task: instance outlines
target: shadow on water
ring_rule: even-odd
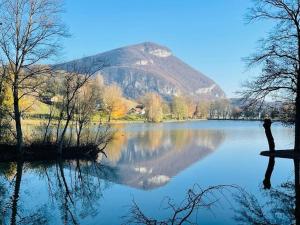
[[[299,225],[300,223],[300,164],[299,160],[294,160],[294,180],[288,180],[275,187],[272,187],[271,177],[275,166],[275,157],[269,157],[268,165],[265,173],[265,177],[263,181],[263,188],[261,189],[261,193],[264,197],[265,201],[263,203],[259,198],[252,194],[243,191],[235,196],[238,205],[236,209],[234,218],[239,224],[268,225],[281,225],[285,224],[287,225],[292,224]]]
[[[263,184],[265,189],[270,189],[271,187],[271,177],[274,169],[275,163],[275,157],[269,157],[269,160],[266,172],[265,173],[265,179],[263,180]]]

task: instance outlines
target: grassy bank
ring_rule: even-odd
[[[146,119],[135,119],[137,120],[132,119],[128,120],[129,119],[113,119],[108,123],[104,120],[102,121],[106,124],[120,124],[139,123],[146,123],[148,122],[144,120]],[[21,122],[23,122],[23,125],[29,125],[38,126],[42,124],[44,124],[48,121],[45,119],[25,119]],[[204,121],[209,119],[189,119],[185,120],[169,119],[165,119],[167,120],[163,120],[162,123],[180,122],[193,121]],[[99,122],[97,121],[93,121],[89,124],[94,125],[98,125]]]
[[[113,119],[109,122],[106,122],[108,121],[104,119],[102,120],[104,124],[119,124],[138,123],[147,123],[147,122],[144,118],[138,117],[127,117],[125,118],[117,119]],[[197,119],[190,119],[180,120],[168,118],[167,118],[161,122],[164,123],[180,122],[193,121],[205,121],[209,120],[222,121],[226,120],[227,121],[262,121],[259,119]],[[44,124],[48,121],[45,119],[25,119],[22,121],[24,125],[29,125],[38,126],[42,124]],[[89,124],[94,125],[98,125],[99,121],[95,120],[94,120]],[[280,121],[275,119],[272,121],[280,122]]]

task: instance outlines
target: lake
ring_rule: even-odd
[[[108,224],[125,224],[130,216],[129,212],[134,201],[145,215],[158,219],[163,219],[172,215],[171,210],[165,209],[168,197],[177,205],[183,201],[188,190],[192,188],[200,189],[215,185],[233,185],[243,188],[248,197],[255,196],[260,205],[271,200],[277,201],[265,207],[267,217],[279,224],[292,223],[294,219],[292,211],[294,206],[293,184],[294,180],[294,161],[287,159],[276,159],[275,165],[271,179],[272,186],[270,190],[263,188],[263,182],[269,159],[259,155],[260,151],[269,149],[261,122],[247,121],[191,121],[157,124],[149,124],[143,123],[114,125],[116,132],[113,140],[106,149],[107,158],[101,154],[96,163],[78,161],[38,163],[0,163],[0,206],[3,224],[78,224],[85,225]],[[249,207],[240,195],[240,191],[228,187],[224,191],[216,193],[218,201],[209,208],[205,207],[199,209],[191,218],[199,224],[238,224],[242,223],[238,210]],[[293,129],[276,123],[272,126],[276,149],[288,149],[293,147]],[[276,212],[276,216],[272,215],[273,205],[283,210]],[[283,195],[285,190],[291,195]],[[255,220],[260,215],[252,215]],[[289,208],[289,212],[281,213]]]

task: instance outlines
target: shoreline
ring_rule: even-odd
[[[160,122],[158,123],[169,123],[182,122],[201,121],[262,121],[262,119],[196,119],[178,120],[172,120],[168,119]],[[112,120],[111,122],[107,123],[101,123],[104,124],[112,125],[117,124],[133,124],[148,123],[152,123],[142,120]],[[25,125],[40,125],[47,120],[39,119],[25,119],[21,122]],[[91,125],[96,125],[99,123],[92,120]],[[279,120],[274,119],[271,121],[276,122],[282,122]]]
[[[58,146],[55,144],[34,144],[28,145],[23,147],[23,153],[21,156],[17,151],[16,144],[0,144],[0,162],[15,162],[19,160],[28,162],[54,160],[60,159],[67,160],[75,160],[73,159],[92,161],[97,160],[98,154],[102,154],[106,155],[103,149],[99,149],[97,145],[89,144],[91,145],[75,146],[64,146],[60,155],[58,151]]]

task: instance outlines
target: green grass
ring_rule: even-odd
[[[145,119],[145,117],[141,115],[129,114],[131,115],[126,115],[123,117],[118,120],[131,121],[144,121]]]

